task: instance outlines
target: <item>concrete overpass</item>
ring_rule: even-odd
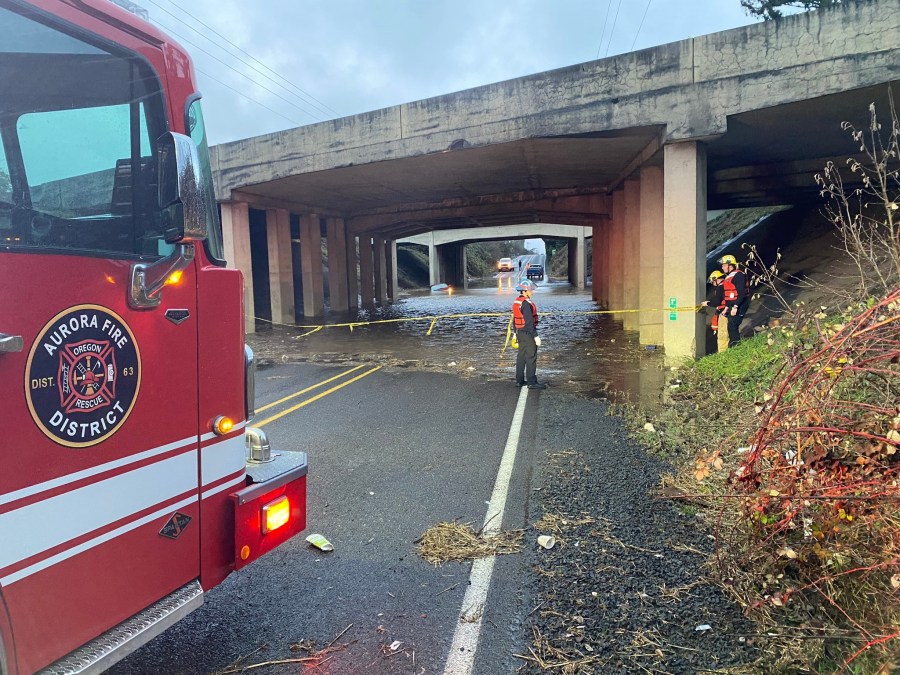
[[[793,16],[363,114],[233,142],[213,148],[213,166],[229,261],[245,271],[247,310],[252,317],[255,299],[264,299],[275,321],[293,322],[292,269],[299,269],[304,316],[324,313],[325,286],[322,268],[322,237],[326,240],[330,308],[337,313],[389,301],[396,291],[396,239],[433,231],[528,223],[557,223],[593,229],[593,296],[599,304],[614,309],[695,305],[704,294],[706,209],[819,200],[813,176],[831,159],[840,164],[859,149],[839,126],[846,119],[865,127],[870,102],[887,112],[887,92],[900,71],[900,0],[862,0]],[[687,313],[654,312],[624,315],[625,328],[639,330],[642,343],[664,344],[670,357],[699,356],[704,343],[700,317]],[[301,242],[291,261],[291,234]],[[267,275],[253,274],[254,266],[267,268]]]
[[[396,243],[412,243],[428,246],[430,281],[431,285],[443,282],[465,287],[467,283],[464,246],[475,241],[482,241],[544,237],[568,240],[569,283],[580,289],[585,288],[586,266],[585,241],[594,235],[591,227],[553,224],[522,224],[514,226],[501,226],[437,230],[400,239]],[[458,273],[453,277],[449,277],[446,272],[448,267]]]

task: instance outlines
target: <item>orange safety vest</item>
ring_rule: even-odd
[[[514,325],[516,329],[521,329],[525,327],[525,321],[522,309],[522,304],[527,299],[523,296],[519,296],[514,302],[512,307],[514,320]],[[533,315],[533,323],[536,328],[538,324],[538,314],[536,306],[532,300],[528,300],[531,306]]]
[[[724,291],[724,297],[725,301],[735,301],[738,297],[738,291],[734,283],[733,278],[739,270],[734,270],[726,276],[723,281]],[[749,290],[749,282],[745,273],[745,280],[747,287],[748,292]]]

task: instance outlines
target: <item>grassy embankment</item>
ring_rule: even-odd
[[[890,126],[881,125],[872,106],[869,128],[846,126],[866,159],[847,161],[857,183],[845,188],[846,173],[830,162],[816,178],[825,199],[824,212],[834,226],[837,246],[847,257],[829,265],[828,282],[818,284],[818,298],[832,297],[811,309],[787,299],[785,280],[795,288],[815,286],[794,274],[790,280],[779,279],[780,252],[770,265],[751,255],[749,260],[760,289],[776,299],[785,311],[754,336],[729,350],[683,365],[670,385],[668,406],[651,413],[631,410],[634,432],[648,447],[669,457],[677,469],[664,482],[662,492],[707,524],[716,541],[715,555],[710,562],[710,575],[742,605],[760,627],[755,643],[763,655],[752,667],[767,673],[849,673],[887,675],[900,669],[900,220],[900,124],[894,109]],[[850,285],[839,283],[841,262],[851,271]]]
[[[873,300],[829,314],[821,310],[795,312],[732,349],[692,362],[674,372],[667,406],[653,412],[630,410],[634,432],[646,446],[667,456],[678,469],[666,479],[662,491],[708,526],[718,542],[709,571],[761,626],[757,642],[764,655],[757,667],[763,672],[815,672],[890,673],[900,665],[900,379],[900,291],[896,287],[880,301]]]

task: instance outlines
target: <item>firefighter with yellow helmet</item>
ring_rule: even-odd
[[[727,319],[729,346],[735,346],[740,340],[740,325],[749,307],[749,284],[747,276],[738,267],[736,258],[732,255],[724,255],[717,261],[720,265],[725,276],[722,281],[725,302],[724,315]]]
[[[725,310],[724,289],[723,282],[725,274],[718,270],[713,270],[708,277],[708,281],[713,287],[713,300],[705,300],[700,304],[705,307],[713,307],[714,311],[711,322],[711,327],[713,334],[717,339],[717,352],[725,351],[728,347],[729,339],[726,324],[728,319],[722,318]],[[722,324],[720,330],[720,319]]]

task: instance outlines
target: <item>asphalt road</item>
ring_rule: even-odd
[[[307,657],[307,653],[291,645],[328,646],[329,658],[312,672],[347,675],[393,673],[442,673],[461,611],[471,563],[453,563],[434,568],[416,553],[415,541],[428,528],[444,520],[471,523],[476,529],[482,526],[519,394],[513,383],[399,369],[380,369],[310,404],[264,425],[274,447],[308,452],[308,531],[232,576],[208,594],[203,607],[112,669],[112,673],[214,673],[258,663]],[[483,626],[473,675],[513,672],[520,663],[512,654],[523,649],[521,621],[535,606],[519,581],[526,576],[525,556],[500,556],[483,614]],[[538,410],[545,392],[530,391],[502,529],[524,528],[527,524]],[[350,369],[309,364],[287,364],[260,370],[257,381],[258,407]],[[305,534],[322,533],[335,545],[332,553],[319,552],[304,541]],[[304,668],[295,662],[269,666],[248,672],[297,673]],[[258,414],[257,421],[315,395],[319,390]],[[346,380],[371,370],[368,366],[346,376]]]

